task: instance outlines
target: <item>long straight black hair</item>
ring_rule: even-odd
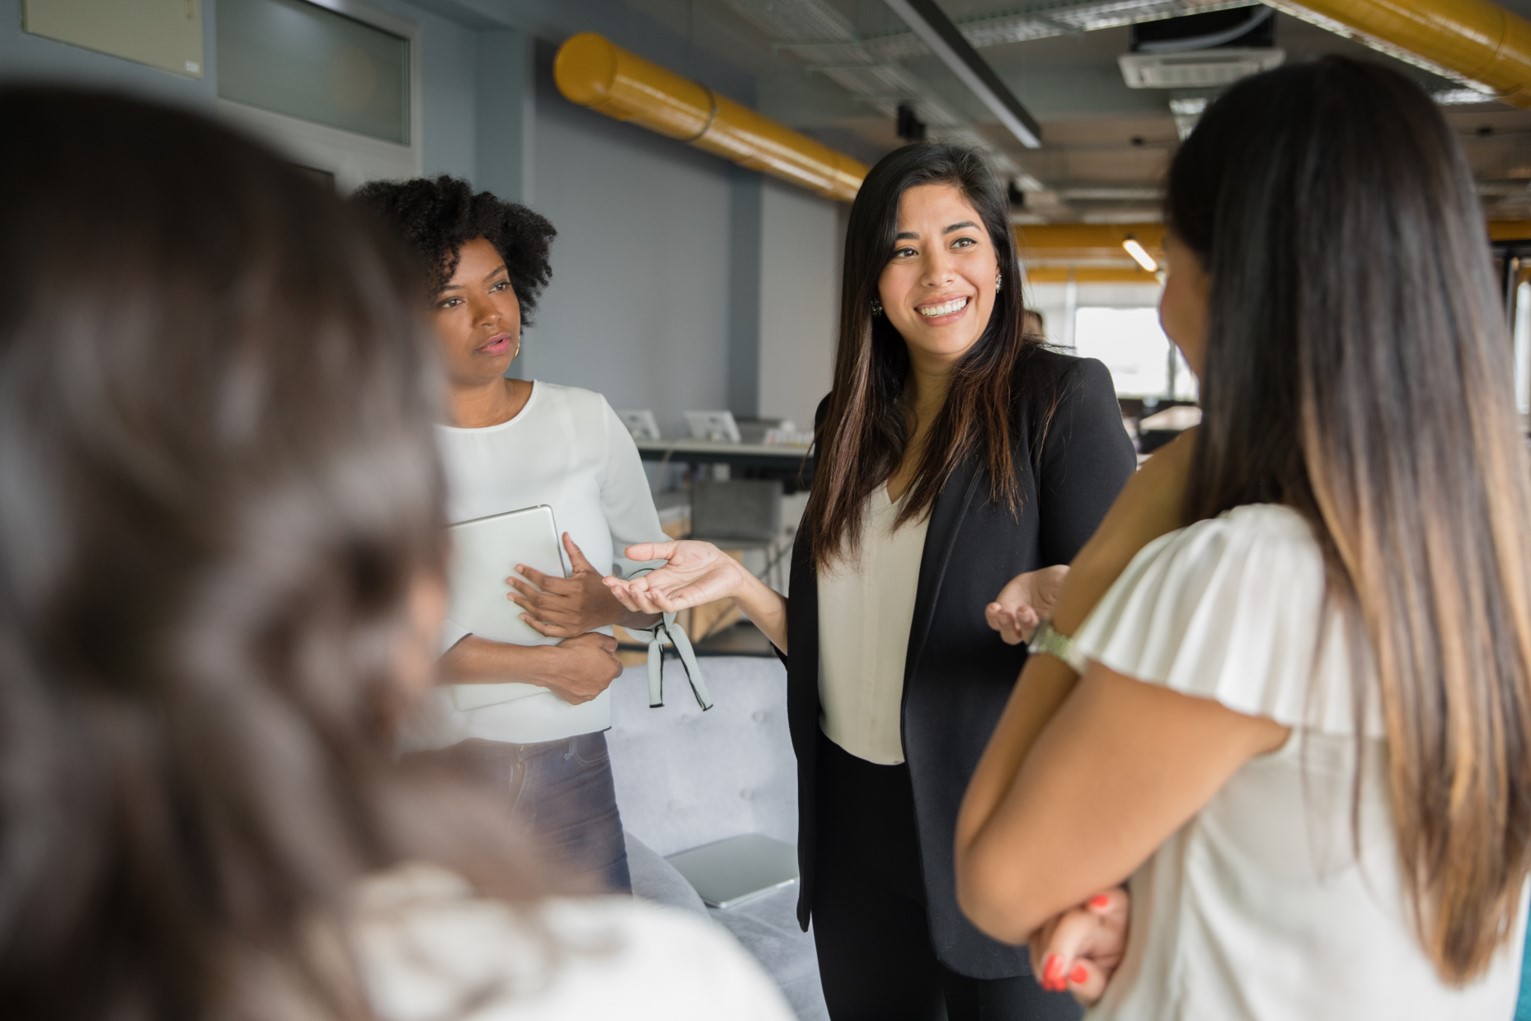
[[[1481,207],[1460,148],[1434,103],[1406,77],[1370,63],[1331,58],[1261,74],[1236,85],[1210,107],[1171,165],[1166,204],[1168,225],[1201,260],[1212,281],[1202,393],[1204,416],[1185,512],[1195,520],[1250,502],[1283,502],[1306,516],[1326,550],[1332,598],[1363,620],[1376,656],[1381,691],[1358,690],[1357,701],[1380,706],[1388,740],[1391,805],[1407,888],[1423,946],[1444,978],[1461,983],[1480,973],[1511,934],[1531,860],[1531,478],[1512,394],[1506,321],[1494,293]]]
[[[931,428],[898,520],[900,524],[926,514],[959,464],[976,453],[989,474],[990,498],[1018,513],[1021,496],[1013,458],[1012,386],[1025,352],[1039,343],[1024,333],[1019,264],[1006,195],[980,152],[940,143],[916,143],[891,152],[870,170],[852,205],[846,232],[837,351],[832,391],[816,439],[818,458],[805,522],[815,563],[822,568],[859,549],[865,500],[899,468],[912,438],[912,421],[900,401],[911,368],[905,342],[886,318],[871,315],[879,278],[893,251],[900,199],[910,187],[946,183],[957,187],[977,211],[997,256],[1001,283],[989,321],[978,340],[953,368],[945,403]]]

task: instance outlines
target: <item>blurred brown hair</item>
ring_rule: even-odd
[[[19,141],[0,163],[0,1001],[12,1017],[151,1019],[294,1016],[370,1017],[345,955],[316,944],[314,934],[342,932],[346,898],[357,878],[412,858],[439,860],[498,893],[518,896],[516,874],[492,859],[503,842],[498,820],[393,768],[388,747],[397,716],[426,678],[403,676],[409,651],[426,639],[409,605],[414,587],[441,577],[441,484],[430,431],[438,400],[432,341],[417,318],[421,285],[354,211],[262,147],[194,114],[84,90],[0,88],[0,135]]]

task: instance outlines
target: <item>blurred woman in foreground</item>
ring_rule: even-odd
[[[58,1019],[347,1018],[787,1017],[766,979],[711,927],[621,898],[579,900],[542,895],[494,803],[458,787],[397,771],[388,754],[396,724],[430,682],[442,605],[442,492],[432,435],[441,375],[416,301],[420,286],[342,203],[264,149],[194,115],[94,93],[0,88],[0,134],[27,141],[0,162],[0,1000],[8,1017]]]
[[[1531,482],[1505,361],[1510,350],[1490,274],[1481,212],[1462,153],[1432,101],[1404,76],[1366,63],[1329,59],[1248,78],[1211,106],[1172,164],[1166,203],[1170,273],[1160,307],[1163,325],[1201,378],[1204,419],[1186,463],[1178,529],[1148,544],[1087,616],[1041,629],[1031,661],[969,789],[957,831],[959,898],[971,918],[994,937],[1019,942],[1040,933],[1044,984],[1100,995],[1122,896],[1102,890],[1127,881],[1132,906],[1125,953],[1092,1018],[1504,1019],[1514,1008],[1531,834]],[[1101,932],[1063,945],[1051,938],[1070,906],[1069,924],[1098,910]],[[1094,566],[1066,583],[1058,614],[1078,612],[1077,587],[1100,577]],[[1108,545],[1117,523],[1113,510],[1098,539]]]

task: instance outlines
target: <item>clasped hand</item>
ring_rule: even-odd
[[[1125,953],[1130,903],[1126,889],[1115,886],[1056,916],[1033,934],[1029,944],[1033,973],[1046,991],[1068,991],[1080,1002],[1090,1006],[1099,1000]]]
[[[506,596],[524,611],[520,618],[545,637],[570,638],[618,622],[625,616],[625,609],[602,582],[602,574],[588,560],[566,531],[561,538],[569,557],[572,570],[569,578],[561,578],[543,573],[525,565],[516,565],[517,574],[505,579],[512,589]]]

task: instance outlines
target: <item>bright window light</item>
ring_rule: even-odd
[[[1084,307],[1077,308],[1074,327],[1075,348],[1079,355],[1098,359],[1108,366],[1118,397],[1187,400],[1197,400],[1196,382],[1187,364],[1162,331],[1155,308]]]

